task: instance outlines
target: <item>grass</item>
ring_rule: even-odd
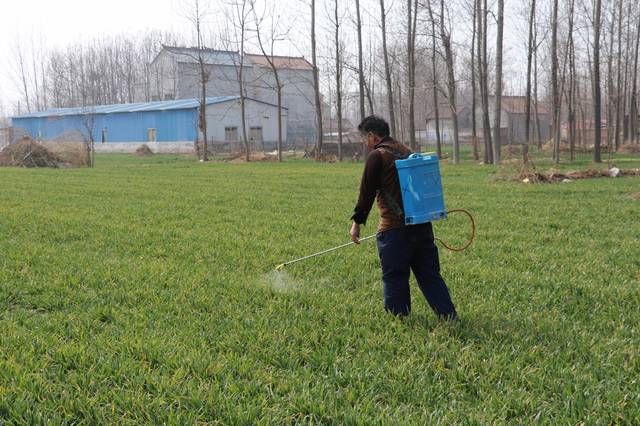
[[[283,275],[272,273],[276,264],[346,242],[362,164],[325,165],[299,161],[276,164],[200,164],[188,158],[167,156],[147,157],[98,156],[96,169],[54,170],[0,169],[0,423],[163,423],[178,424],[209,423],[394,423],[414,424],[449,423],[638,424],[640,419],[639,303],[640,245],[638,178],[596,179],[556,185],[529,185],[495,180],[493,166],[442,165],[447,208],[466,208],[474,213],[478,224],[477,241],[462,255],[440,250],[442,269],[462,319],[456,324],[439,323],[413,285],[414,311],[406,321],[395,320],[383,312],[377,254],[372,241],[286,267]],[[435,225],[436,234],[455,246],[463,243],[469,231],[464,217],[453,217]],[[640,167],[639,158],[615,158],[620,168]],[[364,233],[375,232],[375,212]],[[586,158],[570,168],[589,166]]]

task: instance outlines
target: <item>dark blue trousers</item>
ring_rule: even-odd
[[[406,226],[378,233],[377,238],[378,251],[381,263],[384,292],[384,303],[385,309],[396,315],[408,315],[411,310],[410,289],[409,285],[410,269],[414,273],[420,289],[430,306],[438,316],[445,318],[456,318],[456,312],[447,287],[440,273],[438,250],[434,242],[432,227],[430,223]]]

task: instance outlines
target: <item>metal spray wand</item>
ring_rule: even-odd
[[[347,243],[328,249],[296,259],[277,265],[275,269],[279,271],[284,267],[290,264],[305,260],[313,257],[328,253],[350,245],[355,244],[352,240],[351,242]],[[375,234],[369,236],[361,238],[360,241],[364,241],[372,238],[376,236]]]

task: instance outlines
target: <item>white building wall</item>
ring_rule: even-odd
[[[295,138],[302,144],[304,136],[313,139],[315,132],[315,103],[313,85],[313,70],[279,69],[279,76],[283,85],[282,106],[288,109],[287,126],[289,139],[293,142]],[[200,98],[200,76],[199,65],[188,60],[184,55],[173,54],[163,50],[152,65],[156,71],[159,80],[154,98],[164,100],[167,94],[173,94],[174,99]],[[277,100],[274,75],[269,68],[245,65],[244,74],[246,96],[266,102],[276,104]],[[236,67],[229,65],[206,65],[209,76],[209,80],[207,84],[207,97],[230,96],[237,96],[239,89],[237,81]]]
[[[207,128],[208,138],[218,142],[225,142],[225,127],[237,127],[238,137],[241,141],[242,134],[241,121],[240,100],[207,106]],[[262,127],[263,142],[275,143],[278,139],[278,134],[277,119],[278,111],[277,107],[247,99],[245,100],[246,114],[246,121],[247,137],[250,137],[249,133],[251,127]],[[283,142],[286,142],[287,132],[287,111],[283,109],[282,126],[283,138]]]
[[[165,51],[162,51],[151,65],[153,78],[154,79],[152,87],[152,100],[167,100],[176,99],[178,95],[179,69],[177,63],[171,54]]]

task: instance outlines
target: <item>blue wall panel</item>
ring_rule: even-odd
[[[13,127],[25,129],[33,138],[40,137],[45,140],[50,140],[69,132],[87,134],[87,127],[92,128],[94,141],[99,142],[102,138],[102,130],[106,129],[107,142],[147,142],[147,129],[156,128],[156,141],[161,142],[186,141],[194,141],[197,136],[197,108],[176,110],[133,112],[106,114],[97,114],[88,116],[72,115],[61,116],[13,118]]]

